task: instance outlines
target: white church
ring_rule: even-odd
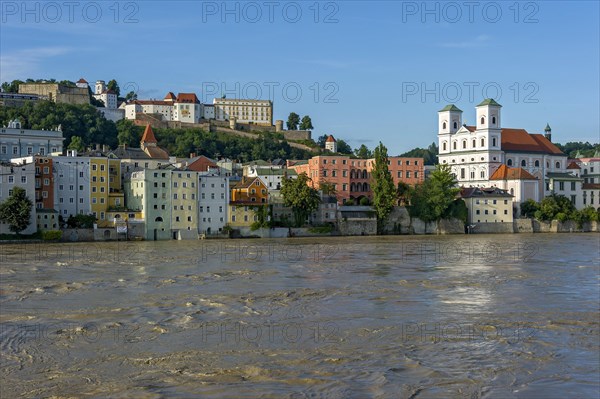
[[[564,195],[577,205],[582,202],[577,198],[582,196],[582,179],[579,175],[579,170],[569,163],[567,155],[551,142],[551,128],[546,126],[544,135],[527,133],[526,129],[502,128],[501,105],[492,99],[486,99],[476,106],[476,126],[463,125],[462,111],[453,104],[447,106],[438,112],[439,119],[438,124],[439,164],[448,164],[455,175],[459,185],[463,187],[497,187],[509,191],[517,208],[520,203],[530,199],[539,201],[552,193]]]

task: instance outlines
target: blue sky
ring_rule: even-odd
[[[274,100],[275,119],[286,119],[289,112],[312,116],[315,137],[327,133],[347,140],[354,148],[364,143],[372,147],[382,140],[392,156],[418,146],[425,147],[437,139],[437,111],[451,101],[463,110],[464,122],[473,123],[476,106],[487,94],[503,105],[503,125],[540,133],[548,122],[552,127],[554,141],[600,141],[600,56],[599,1],[487,2],[425,2],[381,1],[301,2],[275,1],[237,2],[149,1],[43,2],[12,2],[0,2],[0,80],[39,78],[102,80],[117,79],[121,86],[136,90],[140,98],[162,98],[166,92],[195,92],[205,103],[222,94]]]

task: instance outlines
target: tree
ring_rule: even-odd
[[[352,150],[352,149],[344,140],[340,139],[338,140],[337,141],[337,147],[338,153],[351,155],[353,151]]]
[[[117,136],[119,144],[124,144],[130,147],[138,147],[140,143],[141,137],[141,127],[137,126],[130,120],[126,119],[122,119],[116,123],[118,134]]]
[[[120,88],[116,80],[114,79],[113,79],[109,81],[106,87],[107,87],[107,90],[111,90],[118,96],[116,97],[120,97]]]
[[[300,126],[300,130],[310,130],[314,129],[311,119],[308,115],[307,115],[303,117]]]
[[[73,150],[77,150],[78,152],[82,152],[86,149],[85,148],[82,138],[79,136],[73,136],[70,143],[67,149]]]
[[[411,150],[400,155],[400,157],[411,157],[424,158],[424,165],[432,165],[436,164],[438,154],[439,150],[436,144],[432,143],[427,149],[419,148],[415,148]]]
[[[410,185],[404,182],[400,181],[398,184],[397,189],[397,196],[399,204],[406,204],[410,194]]]
[[[535,218],[544,221],[548,221],[556,219],[564,221],[575,211],[575,207],[569,199],[562,195],[551,194],[553,195],[544,198],[541,202],[538,209],[535,213]]]
[[[133,101],[138,99],[138,94],[133,91],[131,91],[126,95],[125,100],[126,102]]]
[[[308,184],[312,181],[304,172],[295,179],[284,179],[280,194],[283,196],[284,206],[291,207],[294,215],[295,223],[295,227],[301,227],[309,215],[318,208],[321,201],[318,194],[318,191]]]
[[[319,136],[316,143],[317,143],[320,148],[325,148],[326,141],[328,137],[329,136],[325,134],[320,136]]]
[[[536,211],[538,211],[540,206],[537,202],[532,199],[528,199],[527,201],[523,202],[520,206],[521,216],[529,218],[531,218],[535,216]]]
[[[25,189],[17,186],[13,188],[13,191],[9,198],[0,204],[0,220],[9,225],[9,230],[18,234],[29,226],[33,202],[28,197]]]
[[[300,122],[300,120],[299,115],[293,112],[291,112],[288,117],[287,126],[288,130],[298,130],[298,126]]]
[[[388,217],[396,203],[397,193],[391,174],[388,168],[388,161],[387,148],[380,142],[374,151],[375,164],[372,173],[371,182],[371,186],[373,193],[373,204],[377,217],[378,232],[382,233],[384,221]]]
[[[416,185],[411,194],[409,212],[413,217],[417,217],[427,223],[429,222],[436,221],[448,216],[448,209],[454,201],[460,189],[456,187],[457,182],[451,172],[449,165],[442,164],[436,166],[430,177],[424,183]]]
[[[357,158],[366,159],[372,158],[374,156],[373,155],[372,151],[367,148],[366,145],[362,144],[359,148],[354,150],[354,153]]]
[[[326,181],[321,181],[319,184],[319,189],[323,194],[324,195],[333,196],[337,196],[337,191],[336,193],[335,185]]]
[[[3,92],[10,93],[18,93],[18,88],[19,84],[24,83],[23,81],[19,80],[13,80],[11,83],[7,82],[2,83],[1,87]]]

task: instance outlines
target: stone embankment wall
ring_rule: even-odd
[[[510,234],[514,233],[514,222],[509,222],[507,223],[477,223],[475,228],[470,232],[477,234],[477,233],[484,234],[503,234],[510,233]]]

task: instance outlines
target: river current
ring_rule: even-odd
[[[0,397],[243,398],[598,398],[600,391],[600,234],[516,234],[510,235],[353,237],[308,239],[179,241],[9,245],[0,245]]]

